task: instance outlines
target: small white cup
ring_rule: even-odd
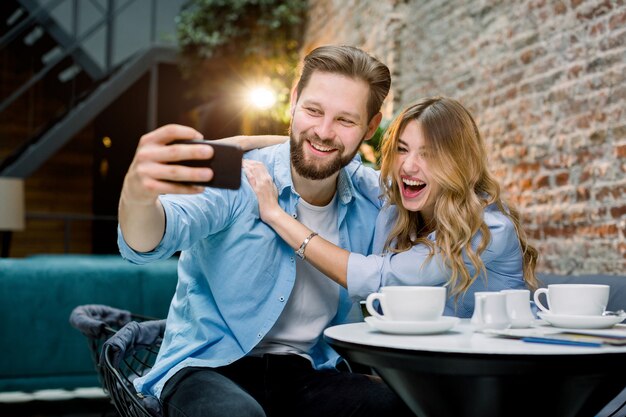
[[[422,286],[388,286],[381,288],[380,292],[370,294],[366,300],[366,307],[368,312],[373,316],[383,320],[404,321],[431,321],[438,320],[442,315],[445,307],[446,293],[446,288],[442,287]],[[382,315],[376,310],[373,304],[375,300],[379,300],[383,313]]]
[[[530,327],[534,321],[534,317],[530,307],[530,291],[526,289],[512,289],[508,290],[503,290],[499,292],[506,294],[506,308],[511,328],[523,328]]]
[[[608,285],[588,284],[551,284],[546,288],[540,288],[535,291],[534,296],[535,304],[544,312],[557,315],[571,315],[600,316],[605,310],[608,303],[610,287]],[[539,296],[545,293],[548,307],[541,303]]]
[[[470,323],[478,329],[504,329],[509,327],[510,323],[506,306],[506,294],[499,292],[475,292],[475,299],[474,312]]]

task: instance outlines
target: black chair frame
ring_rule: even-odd
[[[141,395],[134,390],[133,380],[149,371],[155,360],[160,346],[165,328],[165,321],[104,305],[92,304],[75,307],[70,316],[70,323],[86,337],[91,355],[100,383],[121,417],[162,417],[160,402],[154,397]]]
[[[154,363],[160,347],[165,329],[165,320],[153,320],[155,321],[131,322],[126,325],[104,343],[100,360],[100,366],[102,370],[104,379],[104,386],[118,412],[124,417],[162,417],[163,413],[160,402],[156,397],[137,393],[133,384],[134,379],[142,376],[149,371]]]

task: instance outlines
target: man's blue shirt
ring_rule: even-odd
[[[135,380],[137,391],[159,396],[166,381],[184,366],[220,367],[229,364],[246,355],[274,325],[287,302],[295,281],[295,253],[271,228],[260,220],[256,196],[243,174],[240,190],[206,188],[203,193],[194,195],[165,195],[160,197],[166,216],[165,233],[159,245],[149,253],[136,253],[125,242],[118,227],[118,243],[122,256],[132,262],[140,264],[170,257],[180,250],[177,287],[169,309],[165,337],[154,367],[147,375]],[[376,200],[379,188],[378,175],[374,170],[364,167],[357,158],[340,171],[337,187],[339,246],[353,252],[367,254],[371,252],[375,221],[380,203]],[[299,197],[293,187],[288,143],[247,153],[244,158],[258,160],[265,164],[277,187],[279,204],[288,213],[295,215]],[[320,338],[310,354],[317,369],[334,367],[341,358]],[[343,323],[357,318],[346,289],[341,286],[338,310],[332,324]],[[355,191],[354,182],[364,194]]]

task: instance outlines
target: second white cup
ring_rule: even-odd
[[[523,328],[530,327],[534,320],[534,316],[530,307],[530,291],[526,289],[509,289],[500,291],[506,295],[506,306],[507,312],[510,322],[511,328]]]
[[[442,287],[422,286],[387,286],[381,288],[380,292],[370,294],[366,300],[366,307],[368,312],[373,316],[383,320],[404,321],[430,321],[439,319],[442,315],[445,307],[446,295],[446,288]],[[383,314],[379,313],[373,304],[375,300],[379,301]]]

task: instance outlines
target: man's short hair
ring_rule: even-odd
[[[310,52],[304,59],[300,77],[296,85],[297,98],[299,98],[302,91],[308,83],[312,74],[316,71],[343,75],[351,78],[365,81],[369,86],[369,96],[367,105],[368,121],[379,112],[383,102],[389,91],[391,83],[390,71],[386,65],[364,51],[355,47],[347,46],[328,45],[319,47]]]

